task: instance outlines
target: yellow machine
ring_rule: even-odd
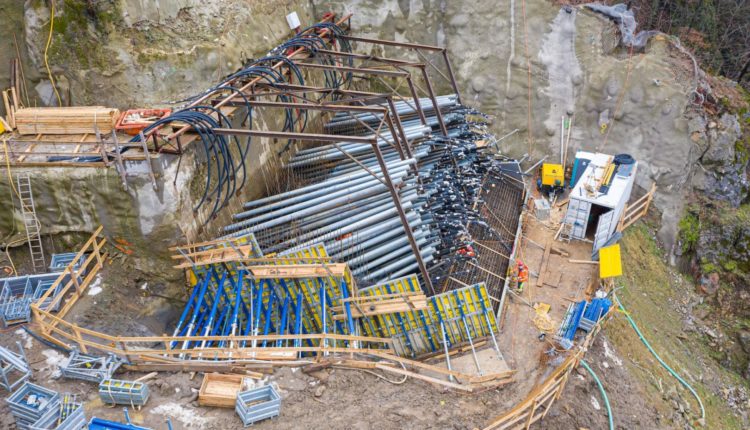
[[[560,164],[543,163],[541,167],[541,172],[540,179],[537,181],[538,189],[544,193],[547,194],[562,192],[564,185],[564,167]]]

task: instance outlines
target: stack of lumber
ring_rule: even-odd
[[[99,106],[87,106],[85,107],[60,107],[22,108],[15,112],[15,123],[18,133],[23,134],[83,134],[99,132],[103,134],[110,133],[113,129],[120,112],[116,109]]]

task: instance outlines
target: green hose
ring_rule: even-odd
[[[652,354],[665,369],[669,371],[682,385],[690,391],[697,401],[701,410],[701,420],[705,420],[705,411],[703,403],[695,390],[669,366],[663,361],[661,357],[657,354],[643,335],[634,321],[617,297],[614,293],[613,296],[631,325],[638,335],[640,339]]]
[[[608,416],[608,422],[610,430],[614,430],[613,417],[608,397],[604,388],[601,382],[595,373],[584,359],[580,361],[583,366],[590,374],[594,379],[597,384],[605,404]]]

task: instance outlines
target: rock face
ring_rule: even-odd
[[[654,37],[643,52],[630,52],[617,48],[618,35],[613,24],[604,17],[582,9],[559,9],[542,0],[496,2],[481,0],[469,2],[387,0],[383,2],[355,1],[332,2],[336,7],[354,12],[353,27],[368,36],[444,45],[448,49],[465,103],[473,104],[496,117],[493,126],[496,135],[502,136],[516,129],[521,131],[503,140],[503,150],[516,155],[530,152],[535,160],[545,154],[559,158],[561,117],[569,118],[573,124],[570,154],[579,149],[630,154],[640,162],[637,184],[646,189],[655,181],[660,189],[655,202],[663,214],[660,238],[670,247],[677,232],[677,226],[687,195],[692,191],[693,175],[704,172],[697,164],[710,148],[717,164],[704,167],[709,174],[695,182],[704,189],[717,188],[723,199],[737,204],[744,194],[744,165],[733,164],[733,152],[724,151],[737,137],[729,116],[713,132],[689,99],[697,80],[687,57],[664,38]],[[368,45],[360,45],[360,49],[378,50]],[[445,91],[445,81],[435,77]]]
[[[694,187],[736,207],[744,198],[747,186],[744,171],[747,157],[736,155],[734,142],[739,134],[737,120],[726,114],[718,120],[705,120],[689,101],[697,82],[689,60],[665,38],[653,37],[643,52],[629,52],[618,47],[617,27],[606,18],[584,9],[555,7],[546,0],[506,1],[389,0],[285,1],[255,0],[109,0],[103,1],[57,0],[53,39],[48,58],[64,99],[76,104],[104,104],[122,108],[148,106],[189,96],[235,70],[245,59],[259,56],[290,34],[284,16],[294,10],[305,24],[326,12],[353,13],[352,26],[358,35],[447,46],[464,102],[494,115],[493,131],[500,137],[516,129],[520,131],[502,141],[502,150],[516,156],[529,152],[534,160],[545,154],[559,158],[561,116],[573,123],[569,159],[577,149],[630,154],[641,163],[636,184],[646,189],[655,181],[660,189],[654,205],[663,212],[661,239],[671,246],[687,195]],[[47,1],[27,0],[21,9],[16,0],[6,8],[8,20],[22,21],[29,74],[40,101],[53,102],[42,58],[49,27]],[[395,49],[361,43],[355,49],[383,55],[395,54]],[[437,73],[431,73],[439,92],[451,92],[448,82]],[[398,55],[426,61],[411,51],[401,50]],[[5,64],[11,50],[0,51],[0,64]],[[440,64],[439,55],[427,54],[427,60]]]
[[[236,70],[244,60],[261,56],[290,33],[284,16],[295,9],[303,22],[312,22],[310,5],[300,0],[279,1],[261,0],[254,1],[150,0],[113,0],[92,2],[83,0],[57,0],[52,44],[48,55],[56,80],[70,81],[70,91],[61,91],[63,98],[73,104],[105,104],[121,108],[159,104],[193,94],[196,88],[203,88]],[[45,1],[27,0],[24,6],[25,40],[32,68],[46,76],[43,54],[48,35],[50,11]],[[37,96],[43,101],[49,101],[42,88]]]

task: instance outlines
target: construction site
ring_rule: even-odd
[[[634,42],[621,8],[605,6],[548,6],[553,27],[539,53],[530,55],[526,3],[510,7],[512,41],[507,80],[517,106],[487,105],[478,95],[479,73],[465,80],[467,63],[480,59],[445,47],[446,35],[416,40],[380,37],[366,21],[376,15],[337,3],[297,8],[294,2],[252,12],[272,30],[262,37],[267,47],[248,47],[205,79],[184,73],[181,89],[158,101],[150,87],[131,88],[125,98],[112,82],[111,98],[85,99],[52,77],[62,73],[49,68],[48,102],[35,103],[18,40],[11,53],[10,86],[4,80],[0,192],[3,196],[0,295],[0,427],[23,429],[163,429],[416,428],[507,429],[562,428],[730,428],[726,417],[715,418],[705,410],[706,383],[656,343],[652,346],[636,323],[641,314],[624,310],[634,292],[634,269],[656,278],[656,269],[640,264],[632,240],[651,236],[652,222],[674,231],[678,194],[659,156],[679,165],[683,150],[652,157],[642,141],[624,133],[632,107],[621,108],[629,80],[655,81],[661,72],[631,71],[634,48],[644,50],[645,41]],[[628,74],[618,85],[602,84],[613,110],[578,109],[580,66],[569,63],[587,49],[565,42],[578,25],[601,32],[592,45],[616,57]],[[688,104],[709,99],[699,72],[684,59],[677,82],[698,82],[688,92],[666,78],[653,86],[657,103]],[[46,63],[57,18],[69,27],[74,1],[45,2],[49,35],[43,58]],[[681,412],[666,413],[644,393],[656,387],[671,411],[665,384],[673,389]],[[643,353],[612,354],[609,331],[643,348]],[[549,67],[549,88],[533,88],[532,61]],[[625,356],[659,383],[639,383],[621,363]],[[684,131],[679,107],[661,112],[659,122]],[[541,116],[537,91],[552,100]],[[675,42],[655,36],[655,51]],[[138,21],[133,13],[117,9],[125,20]],[[723,410],[711,396],[710,411]],[[195,13],[187,5],[174,15]]]

